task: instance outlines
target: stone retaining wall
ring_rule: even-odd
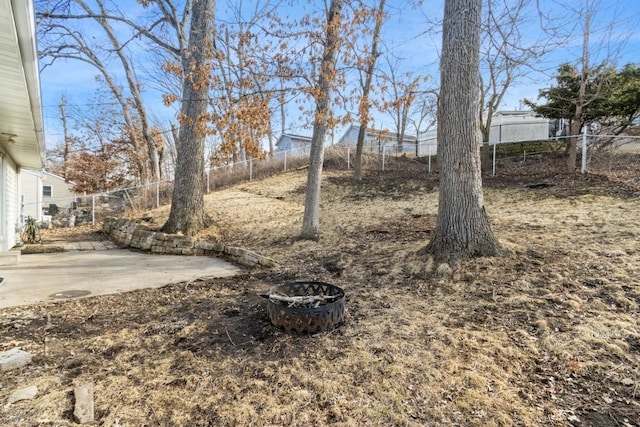
[[[165,233],[151,230],[139,220],[109,217],[104,219],[102,230],[117,244],[158,254],[191,255],[198,255],[217,256],[224,254],[239,264],[250,267],[263,267],[270,268],[275,266],[276,262],[266,257],[239,247],[227,246],[221,243],[196,240],[186,236]]]

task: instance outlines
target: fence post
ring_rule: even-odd
[[[92,195],[92,225],[95,226],[95,195],[96,194]]]
[[[385,167],[385,151],[383,146],[382,151],[382,170],[384,173]]]
[[[249,181],[252,181],[252,168],[253,170],[252,166],[253,162],[251,161],[254,159],[250,158],[249,161]]]
[[[583,127],[582,148],[582,153],[581,170],[581,174],[585,174],[586,170],[587,156],[587,126]]]
[[[492,176],[495,176],[496,170],[496,148],[497,144],[495,142],[493,145],[493,151],[492,170]]]
[[[206,172],[207,188],[207,194],[210,193],[210,168],[208,168]]]
[[[287,167],[287,151],[284,151],[284,170],[286,173]]]

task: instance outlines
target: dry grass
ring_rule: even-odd
[[[35,384],[40,390],[37,398],[0,409],[1,425],[72,425],[73,384],[94,382],[98,424],[106,426],[231,426],[235,425],[446,426],[640,426],[640,329],[638,323],[640,296],[640,183],[636,156],[629,162],[616,163],[616,175],[571,176],[560,173],[555,161],[501,168],[501,176],[485,179],[486,206],[495,231],[511,253],[506,257],[471,260],[451,275],[426,274],[436,268],[414,254],[431,236],[437,212],[437,176],[424,174],[424,166],[409,160],[394,172],[369,174],[362,183],[354,184],[346,171],[326,170],[323,186],[322,235],[320,242],[298,240],[303,209],[305,171],[296,171],[212,193],[206,201],[218,228],[204,233],[221,234],[225,242],[250,248],[280,261],[282,266],[274,271],[249,271],[241,277],[173,284],[164,288],[0,311],[0,351],[17,345],[35,353],[34,364],[1,377],[0,399],[4,401],[14,389]],[[287,336],[269,326],[259,292],[292,279],[312,279],[333,282],[348,291],[348,321],[337,330],[308,337]],[[158,224],[169,210],[153,211]],[[536,189],[526,186],[545,182],[553,185]],[[46,328],[47,314],[53,326]]]

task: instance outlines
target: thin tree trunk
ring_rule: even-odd
[[[192,6],[192,19],[187,52],[183,52],[183,61],[184,79],[181,109],[179,118],[181,122],[177,151],[177,163],[175,173],[175,181],[169,218],[162,230],[171,233],[181,232],[187,235],[194,235],[208,224],[204,208],[204,190],[203,186],[204,166],[204,146],[206,130],[204,119],[209,103],[210,62],[213,55],[214,38],[215,0],[194,0]]]
[[[441,87],[438,112],[438,162],[440,166],[440,179],[438,219],[433,238],[421,253],[432,254],[438,263],[448,263],[455,266],[461,261],[470,257],[499,255],[503,250],[492,231],[484,207],[479,149],[478,109],[480,16],[482,0],[446,0],[443,28],[443,47],[440,65],[441,71]]]
[[[591,14],[588,8],[587,9],[585,20],[585,28],[583,38],[583,52],[581,60],[582,63],[578,99],[576,103],[575,113],[570,125],[571,135],[569,142],[567,164],[567,172],[576,172],[577,147],[581,132],[583,111],[584,107],[588,102],[586,98],[586,88],[589,75],[589,38]]]
[[[369,96],[374,71],[377,59],[379,55],[378,46],[384,15],[385,0],[380,0],[376,15],[376,23],[372,39],[371,57],[369,58],[368,65],[366,72],[366,78],[359,110],[360,116],[360,128],[358,134],[356,146],[356,155],[354,165],[354,176],[357,181],[362,180],[362,154],[364,145],[364,141],[368,124],[370,107]]]
[[[111,43],[113,50],[119,58],[124,70],[127,81],[134,103],[135,108],[139,116],[142,129],[142,134],[147,148],[147,152],[151,166],[151,177],[155,179],[159,178],[159,164],[158,157],[154,141],[149,132],[148,119],[139,88],[140,86],[131,65],[130,60],[125,54],[123,47],[117,38],[107,18],[108,14],[106,9],[102,0],[96,1],[101,13],[97,16],[88,5],[82,0],[76,0],[81,7],[98,22],[105,32]],[[134,134],[136,129],[130,128],[129,130],[130,134]]]
[[[281,135],[285,134],[286,128],[286,117],[285,98],[284,83],[282,79],[280,79],[280,102],[281,124]]]
[[[60,110],[63,129],[64,146],[63,157],[63,178],[67,181],[68,169],[68,165],[69,157],[71,149],[71,142],[68,133],[67,119],[65,107],[66,107],[66,97],[63,95],[61,98],[61,102],[59,106]]]
[[[330,112],[329,107],[331,91],[335,77],[335,68],[337,53],[340,46],[340,32],[341,16],[344,0],[331,0],[329,11],[327,18],[326,42],[316,89],[316,108],[310,155],[310,160],[305,199],[305,207],[301,237],[307,239],[318,240],[320,232],[320,220],[319,222],[321,182],[324,151],[324,140],[326,135]]]

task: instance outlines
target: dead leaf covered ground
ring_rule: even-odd
[[[171,284],[158,289],[0,310],[0,351],[18,346],[35,354],[32,365],[4,373],[0,382],[0,426],[73,425],[73,385],[94,382],[96,418],[102,426],[300,426],[323,425],[362,426],[640,426],[640,188],[639,155],[627,154],[597,162],[587,176],[562,173],[562,160],[548,157],[501,165],[498,177],[484,177],[486,207],[495,232],[510,252],[506,257],[470,260],[450,277],[439,278],[431,273],[436,268],[414,254],[429,241],[437,216],[437,174],[426,174],[425,165],[410,159],[399,159],[385,172],[370,172],[361,183],[353,183],[349,171],[325,170],[322,192],[322,236],[320,242],[300,241],[306,171],[300,170],[208,194],[206,203],[224,243],[245,247],[277,260],[281,266],[268,271],[248,270],[240,277]],[[343,287],[348,295],[346,324],[335,330],[310,336],[289,336],[269,325],[260,293],[290,280],[322,280]],[[33,400],[4,405],[13,390],[34,385],[40,390]],[[169,210],[165,208],[151,213],[160,225]]]

